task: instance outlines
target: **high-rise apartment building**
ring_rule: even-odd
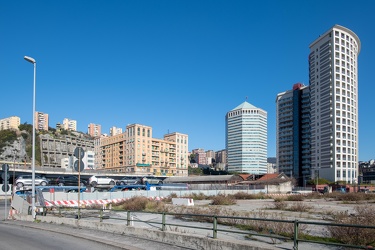
[[[199,148],[197,149],[193,149],[192,152],[195,156],[195,158],[194,159],[197,164],[205,165],[207,164],[207,160],[206,157],[207,157],[206,153],[203,148]]]
[[[226,115],[226,143],[228,167],[228,172],[237,172],[253,174],[263,174],[267,173],[267,112],[245,101],[245,102],[230,111]]]
[[[211,165],[216,163],[215,158],[215,152],[212,150],[207,150],[206,153],[206,163],[207,165]]]
[[[110,129],[110,136],[114,136],[122,133],[123,129],[122,131],[122,128],[112,127]]]
[[[176,169],[174,175],[181,176],[187,176],[188,174],[189,157],[188,146],[189,141],[188,140],[188,135],[176,132],[172,133],[171,133],[164,135],[164,140],[170,142],[175,143],[175,154],[172,152],[171,156],[176,158]],[[173,143],[169,146],[173,149]],[[157,167],[157,160],[155,163]]]
[[[62,125],[63,129],[73,131],[77,131],[77,122],[76,120],[72,120],[67,118],[64,118],[63,123]]]
[[[276,165],[278,168],[280,173],[282,172],[291,177],[295,178],[300,186],[304,185],[306,180],[311,178],[311,170],[310,133],[310,88],[299,83],[293,85],[293,89],[282,93],[278,93],[276,100]]]
[[[41,130],[48,131],[49,125],[49,115],[45,113],[39,112],[35,112],[35,118],[34,116],[35,122],[35,127],[37,130]]]
[[[318,37],[315,41],[310,44],[309,67],[309,77],[311,101],[311,157],[312,169],[321,177],[333,181],[345,181],[349,183],[356,181],[358,174],[358,56],[360,52],[361,45],[358,36],[352,31],[344,27],[335,24],[331,29]]]
[[[98,169],[102,167],[102,155],[101,142],[102,138],[105,138],[109,136],[103,135],[103,134],[99,136],[101,137],[95,137],[93,141],[94,141],[94,157],[95,155],[94,162],[94,169]]]
[[[100,140],[102,153],[102,168],[106,170],[142,175],[147,174],[170,176],[187,176],[188,172],[188,136],[180,133],[173,133],[164,135],[164,139],[160,139],[152,138],[152,127],[138,124],[127,125],[124,133],[109,137],[105,137]]]
[[[1,119],[0,120],[0,130],[13,129],[17,129],[17,131],[20,124],[20,118],[16,116],[12,116],[7,118]]]
[[[88,126],[88,134],[93,137],[99,137],[101,134],[101,125],[90,123]]]
[[[215,159],[216,163],[222,163],[226,165],[227,162],[226,149],[224,149],[222,150],[216,151],[215,154]]]

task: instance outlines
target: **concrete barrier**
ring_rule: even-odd
[[[172,198],[172,204],[175,205],[181,205],[190,206],[194,206],[194,202],[193,199],[189,198]]]
[[[151,229],[142,228],[138,228],[131,226],[124,226],[124,224],[115,224],[103,222],[99,222],[49,216],[38,216],[37,219],[40,222],[54,224],[62,224],[80,228],[80,227],[131,236],[134,236],[148,240],[161,242],[191,249],[214,250],[220,249],[221,250],[269,250],[273,248],[267,248],[255,246],[255,243],[251,243],[227,240],[215,239],[207,237],[175,232],[169,232]],[[32,222],[34,221],[31,215],[25,215],[18,214],[14,215],[15,219]]]

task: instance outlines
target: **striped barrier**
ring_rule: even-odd
[[[128,198],[120,198],[122,199],[102,200],[80,200],[78,204],[78,200],[65,200],[49,201],[45,200],[45,206],[47,207],[60,206],[65,206],[63,207],[70,206],[75,206],[82,205],[86,206],[95,205],[101,205],[114,204],[119,203],[130,199]],[[150,197],[150,200],[154,200],[159,201],[163,199],[163,197]]]

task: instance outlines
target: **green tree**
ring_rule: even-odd
[[[203,172],[201,168],[193,168],[189,166],[188,169],[188,175],[203,175]]]
[[[1,154],[4,150],[4,146],[5,147],[8,145],[13,144],[14,141],[17,140],[17,135],[16,131],[12,130],[1,130],[0,133],[0,152]]]
[[[30,135],[32,132],[33,126],[30,124],[25,123],[20,125],[18,126],[20,127],[18,127],[20,131],[25,131],[29,133]]]

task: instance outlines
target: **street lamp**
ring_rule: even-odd
[[[34,71],[33,90],[33,111],[32,116],[33,122],[32,141],[32,216],[35,221],[36,214],[35,207],[35,102],[36,82],[36,63],[35,59],[27,56],[23,58],[34,65]]]

